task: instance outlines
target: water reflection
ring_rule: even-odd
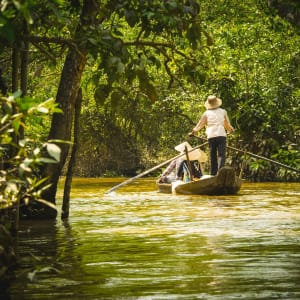
[[[143,179],[106,196],[105,192],[120,181],[113,179],[79,179],[74,181],[69,222],[28,223],[23,225],[19,240],[19,250],[22,254],[18,280],[11,287],[11,299],[189,299],[300,299],[300,274],[299,270],[300,252],[299,240],[300,222],[300,184],[245,184],[238,195],[229,197],[169,195],[156,193],[154,179]]]

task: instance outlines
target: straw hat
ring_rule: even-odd
[[[222,105],[222,101],[219,97],[218,99],[215,95],[209,95],[204,105],[206,108],[207,109],[214,109],[220,107]]]
[[[189,160],[197,160],[201,162],[206,162],[207,160],[207,156],[204,152],[199,149],[196,149],[188,153]],[[187,142],[183,142],[175,147],[175,151],[176,150],[181,153],[184,153],[185,151],[185,147],[187,147],[187,151],[189,151],[193,149],[191,145]],[[183,159],[185,160],[188,158],[185,156],[183,156]]]

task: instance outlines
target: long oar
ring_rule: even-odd
[[[189,158],[187,146],[185,146],[186,159],[187,163],[189,176],[191,181],[193,181],[193,177],[191,163]]]
[[[258,155],[250,152],[235,148],[236,147],[228,146],[227,144],[227,148],[234,150],[241,153],[245,154],[245,153],[253,157],[267,161],[273,163],[290,170],[300,173],[300,170],[290,166],[274,160]],[[193,135],[189,135],[192,137],[196,137],[198,139],[207,141],[207,139]]]
[[[141,173],[134,177],[130,178],[119,184],[115,186],[106,192],[104,193],[106,194],[110,193],[123,186],[141,177],[150,173],[167,164],[187,154],[185,153],[183,153],[178,155],[151,168]],[[202,147],[207,144],[209,144],[206,142],[193,148],[188,151],[188,152],[192,152],[194,150]]]

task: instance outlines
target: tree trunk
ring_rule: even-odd
[[[20,69],[21,73],[20,80],[20,85],[22,93],[22,98],[23,98],[27,95],[28,75],[28,60],[29,46],[29,42],[25,40],[23,43],[21,52],[20,53],[21,57],[21,62]],[[21,126],[19,130],[19,139],[23,139],[24,137],[24,127]],[[24,24],[24,34],[27,34],[27,29],[25,21]]]
[[[21,79],[20,85],[22,93],[22,97],[26,96],[27,92],[27,88],[28,80],[27,76],[28,72],[28,60],[29,46],[29,42],[25,39],[23,42],[21,49],[20,56],[21,54],[21,63],[20,67],[21,75],[20,81]],[[26,23],[24,20],[23,30],[23,34],[26,35],[28,34],[27,25],[26,27]]]
[[[83,90],[79,89],[75,105],[75,110],[74,127],[73,134],[74,138],[72,148],[71,155],[68,166],[65,183],[63,200],[61,218],[65,219],[69,217],[70,195],[72,181],[73,171],[74,165],[75,165],[79,134],[80,126],[80,114],[82,102],[82,91]]]
[[[82,53],[80,54],[72,49],[70,49],[65,62],[56,100],[63,112],[64,113],[55,113],[53,116],[51,127],[48,139],[59,140],[69,142],[71,141],[71,133],[74,111],[75,100],[86,60],[86,55]],[[57,185],[69,151],[69,143],[60,143],[61,153],[60,162],[56,164],[49,164],[46,166],[44,175],[48,177],[51,184],[50,188],[44,192],[43,199],[55,204],[55,198],[57,190]],[[52,213],[49,211],[50,216],[56,217]]]
[[[55,113],[52,120],[51,127],[48,139],[70,142],[75,103],[82,75],[86,62],[87,51],[84,44],[79,44],[78,42],[77,48],[73,47],[69,49],[62,72],[56,100],[63,112],[64,113]],[[47,165],[43,174],[49,178],[48,183],[51,183],[51,187],[43,193],[43,199],[55,204],[56,200],[57,185],[69,151],[69,144],[61,142],[59,145],[61,149],[61,156],[59,164],[51,164]],[[80,38],[82,30],[95,22],[95,18],[94,17],[98,10],[98,5],[97,1],[84,0],[81,16],[81,22],[77,28],[75,36]],[[49,207],[46,207],[46,217],[52,218],[58,214]]]
[[[20,58],[19,53],[18,46],[15,44],[12,50],[12,76],[11,81],[12,79],[12,87],[11,92],[13,93],[17,91],[18,89],[18,83],[20,62]]]
[[[20,63],[21,65],[20,57],[20,53],[18,45],[15,43],[13,48],[12,51],[12,88],[11,92],[13,93],[19,90],[19,83]],[[16,147],[14,147],[11,145],[9,145],[8,156],[9,156],[8,160],[13,157],[16,156],[18,151]],[[12,135],[12,139],[15,144],[18,144],[19,138],[17,133],[13,131]],[[13,113],[17,113],[16,107],[13,104]]]

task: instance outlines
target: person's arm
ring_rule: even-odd
[[[189,134],[192,135],[196,133],[202,129],[207,123],[207,117],[205,113],[204,113],[197,124],[193,129],[191,133]]]
[[[162,174],[162,176],[166,176],[168,175],[175,169],[176,165],[176,160],[173,160],[164,171]]]
[[[225,129],[230,133],[234,131],[234,129],[231,124],[227,113],[225,110],[225,114],[224,125]]]

